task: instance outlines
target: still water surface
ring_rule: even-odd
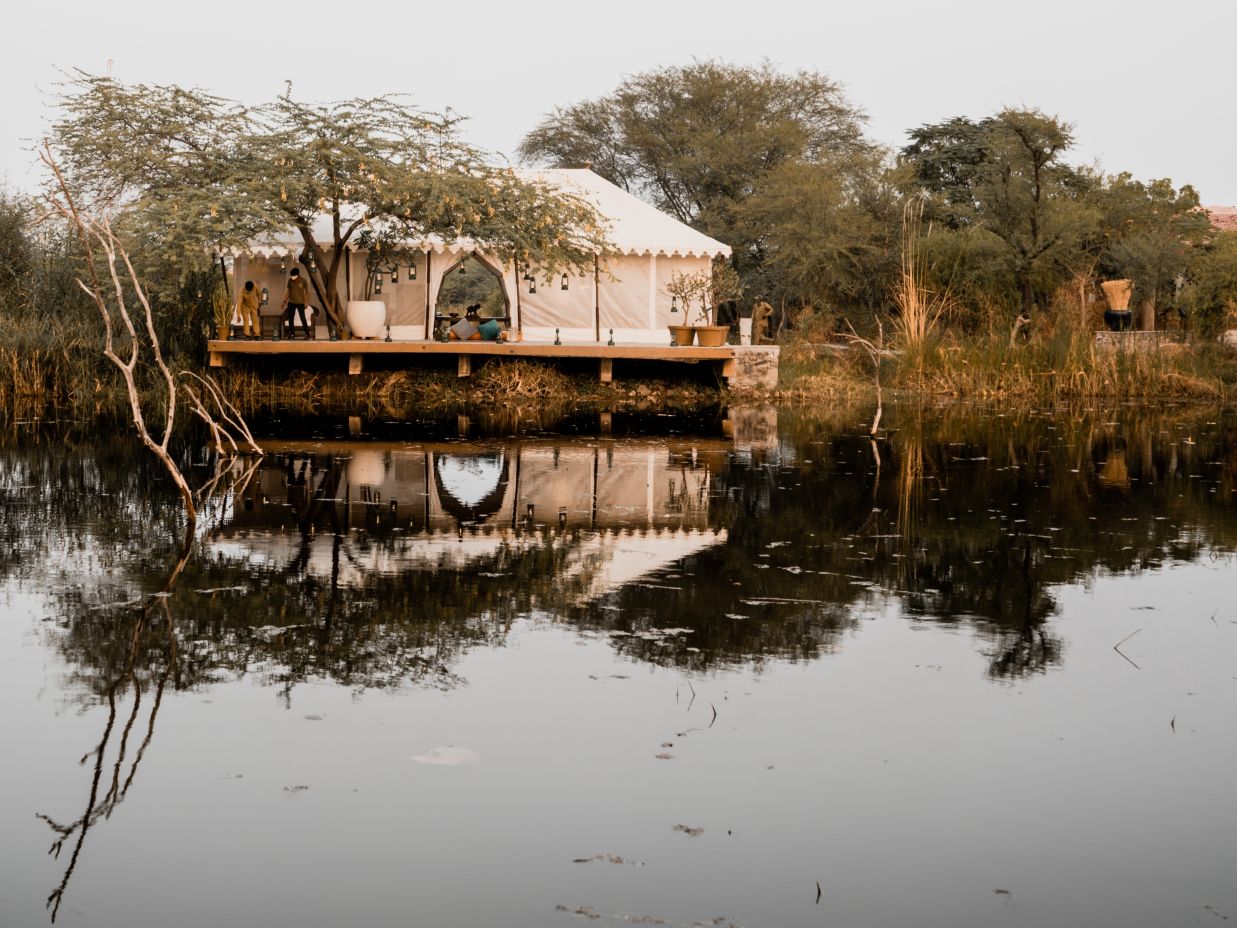
[[[1215,925],[1237,918],[1237,603],[1237,444],[1232,417],[1205,410],[1042,412],[901,409],[874,445],[855,416],[748,410],[722,418],[583,421],[504,438],[422,424],[266,423],[274,453],[223,475],[184,563],[176,496],[139,449],[99,431],[17,431],[0,450],[0,743],[0,925],[360,925],[1122,926]],[[181,454],[200,482],[211,476],[209,453],[189,442]]]

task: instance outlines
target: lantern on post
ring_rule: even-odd
[[[561,277],[561,290],[565,291],[569,289],[568,275],[564,272]]]

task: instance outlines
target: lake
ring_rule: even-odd
[[[151,458],[117,426],[11,423],[0,441],[0,737],[0,925],[573,926],[1215,926],[1237,919],[1237,416],[1199,407],[1031,410],[903,405],[886,411],[879,441],[866,435],[871,410],[736,409],[680,416],[611,414],[500,428],[482,418],[406,422],[272,418],[255,424],[270,453],[219,469],[201,436],[185,435],[176,453],[196,485],[214,484],[187,547],[177,494]]]

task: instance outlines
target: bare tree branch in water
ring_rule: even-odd
[[[51,152],[50,145],[45,142],[39,158],[53,174],[55,191],[47,199],[53,211],[70,224],[86,252],[89,283],[78,278],[77,283],[98,307],[104,326],[104,356],[119,370],[125,384],[134,427],[143,443],[161,461],[179,491],[190,523],[196,522],[197,513],[192,490],[169,451],[182,386],[164,358],[155,326],[150,300],[124,246],[114,232],[107,218],[95,218],[81,211]],[[207,393],[218,412],[213,415],[194,388],[186,384],[183,388],[195,415],[204,420],[212,433],[216,449],[222,454],[239,452],[238,435],[252,452],[262,453],[240,414],[211,380],[195,374],[190,375]],[[142,398],[136,378],[137,369],[145,354],[143,341],[164,385],[164,419],[159,436],[153,435],[142,410]],[[143,334],[139,331],[126,299],[135,299],[140,306]],[[117,319],[127,340],[127,348],[117,348]],[[100,257],[106,268],[106,282],[100,279],[98,264]]]
[[[883,403],[881,377],[881,359],[884,352],[883,344],[884,340],[883,324],[877,318],[878,337],[875,343],[868,339],[858,335],[848,321],[850,335],[844,335],[851,345],[863,348],[869,356],[873,364],[874,382],[877,407],[869,431],[869,436],[876,436],[883,413]]]

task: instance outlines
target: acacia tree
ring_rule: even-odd
[[[917,183],[934,201],[925,218],[942,220],[947,227],[972,234],[964,237],[983,250],[986,238],[999,243],[999,254],[1013,281],[1022,316],[1028,317],[1034,305],[1052,291],[1063,255],[1080,242],[1094,227],[1097,216],[1079,199],[1086,186],[1078,172],[1063,160],[1074,140],[1070,126],[1037,110],[1007,109],[978,122],[957,118],[911,131],[911,144],[902,149],[902,156],[914,169]]]
[[[291,232],[302,242],[300,260],[323,308],[338,326],[343,318],[337,289],[348,243],[367,228],[381,227],[387,234],[414,241],[436,236],[469,239],[486,252],[548,269],[591,267],[593,254],[605,246],[604,231],[590,203],[544,184],[488,164],[485,155],[459,138],[459,117],[425,112],[394,95],[315,104],[294,100],[290,88],[275,100],[252,108],[199,90],[167,85],[128,85],[77,71],[62,91],[50,142],[72,190],[115,217],[117,227],[140,241],[143,253],[166,270],[185,271],[201,265],[206,254]],[[328,235],[314,232],[319,217],[329,219]]]

